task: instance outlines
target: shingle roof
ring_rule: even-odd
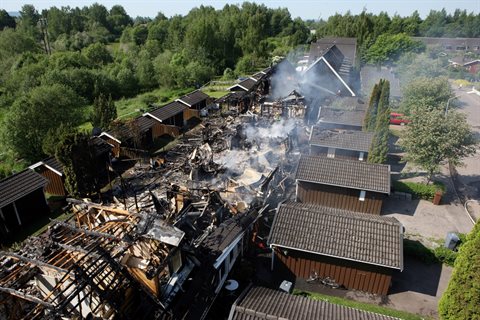
[[[175,101],[160,107],[152,111],[147,114],[146,115],[150,114],[156,118],[161,120],[162,121],[163,121],[178,114],[182,112],[186,109],[188,109],[188,106],[179,102]]]
[[[112,150],[112,146],[104,140],[101,138],[97,137],[93,137],[90,141],[90,143],[93,148],[96,157],[97,156],[110,152]]]
[[[136,127],[137,125],[139,131],[141,132],[145,132],[149,130],[153,126],[155,122],[153,119],[143,116],[139,116],[133,120]]]
[[[310,59],[316,60],[320,56],[321,56],[325,50],[332,45],[336,45],[343,55],[348,58],[351,62],[355,62],[357,39],[355,38],[322,38],[317,40],[317,42],[311,44],[310,51]]]
[[[200,102],[209,98],[209,96],[201,91],[200,90],[196,90],[179,98],[178,100],[180,100],[189,106],[192,106]]]
[[[269,238],[269,244],[344,259],[403,270],[403,227],[399,221],[392,217],[388,217],[352,212],[344,210],[303,203],[290,202],[280,206],[273,222]]]
[[[321,184],[343,187],[353,189],[363,190],[389,194],[390,192],[390,165],[368,163],[360,161],[321,157],[311,156],[302,156],[299,161],[296,175],[296,179],[298,180]]]
[[[232,88],[239,87],[244,90],[249,91],[251,91],[255,86],[257,82],[254,80],[250,78],[248,78],[236,84],[229,88],[230,91]]]
[[[18,173],[8,177],[0,181],[0,208],[1,208],[31,193],[32,192],[44,187],[48,184],[48,180],[41,175],[37,173],[30,169],[26,169]]]
[[[361,110],[349,110],[337,109],[326,107],[321,107],[319,117],[319,121],[323,122],[332,123],[343,125],[347,125],[362,126],[365,115],[365,111]]]
[[[253,287],[244,295],[233,305],[228,320],[258,320],[262,319],[279,320],[348,320],[391,320],[398,319],[389,316],[378,314],[328,302],[323,300],[316,300],[298,295],[293,295],[283,292],[262,287]]]
[[[63,174],[63,166],[55,157],[51,157],[42,161],[44,164],[54,169]]]
[[[368,152],[372,143],[374,133],[370,132],[347,130],[323,130],[318,127],[314,127],[309,144],[324,147],[326,147],[364,152]]]

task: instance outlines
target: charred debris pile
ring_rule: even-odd
[[[55,221],[41,236],[29,238],[19,252],[0,252],[0,301],[0,313],[10,315],[15,319],[101,318],[106,319],[156,318],[161,319],[196,318],[205,313],[222,287],[239,251],[247,252],[259,217],[271,215],[279,201],[289,197],[293,184],[291,177],[299,157],[298,140],[300,124],[295,119],[277,120],[261,118],[251,114],[234,117],[211,116],[200,126],[184,135],[173,148],[151,160],[149,164],[138,163],[127,172],[119,185],[113,187],[114,201],[109,204],[97,204],[85,200],[67,199],[73,216],[65,221]]]

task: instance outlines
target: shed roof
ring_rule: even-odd
[[[61,176],[63,175],[63,165],[53,156],[38,162],[28,167],[33,170],[38,167],[43,166],[57,174]]]
[[[342,125],[350,125],[362,127],[365,115],[365,110],[353,110],[339,109],[327,107],[324,106],[320,108],[319,119],[320,122],[332,123]]]
[[[315,300],[299,295],[293,295],[283,292],[262,287],[247,288],[248,292],[240,297],[232,307],[228,320],[258,320],[262,319],[279,320],[308,320],[312,319],[321,320],[391,320],[398,319],[392,317],[352,308],[322,300]]]
[[[228,90],[232,91],[232,88],[233,89],[237,87],[245,91],[251,91],[255,86],[257,82],[253,79],[252,78],[248,78],[228,88]]]
[[[318,127],[313,127],[312,134],[310,140],[310,145],[348,150],[351,150],[363,152],[368,152],[373,141],[374,133],[372,132],[357,131],[351,130],[323,130]]]
[[[356,53],[357,39],[355,38],[328,37],[322,38],[317,40],[316,42],[311,44],[310,51],[310,59],[315,60],[324,53],[329,46],[336,45],[341,52],[346,57],[352,62],[354,62],[356,57]]]
[[[368,163],[360,161],[339,159],[314,156],[302,156],[299,161],[296,176],[296,180],[328,185],[388,194],[390,193],[390,165]]]
[[[295,202],[289,202],[280,206],[273,222],[269,238],[269,244],[292,249],[348,260],[402,270],[403,266],[403,225],[394,218],[354,212],[333,208]]]
[[[209,98],[209,96],[201,91],[200,90],[196,90],[183,96],[178,99],[180,101],[184,103],[190,107],[199,103]]]
[[[176,115],[182,112],[186,109],[188,109],[188,106],[177,101],[173,101],[150,112],[144,114],[144,116],[151,116],[158,120],[163,121]]]
[[[48,184],[48,180],[46,178],[30,169],[25,169],[25,170],[10,176],[0,181],[0,208],[1,208],[39,189],[44,187]]]

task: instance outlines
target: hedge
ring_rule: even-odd
[[[433,182],[433,184],[426,184],[422,183],[410,182],[394,181],[393,186],[395,191],[398,191],[412,194],[412,197],[416,199],[432,200],[436,192],[439,191],[445,192],[446,189],[444,184],[440,182]]]
[[[445,320],[470,319],[480,319],[480,222],[477,222],[470,234],[468,235],[467,240],[460,249],[454,265],[453,273],[447,288],[440,301],[439,306],[439,312],[440,318]]]

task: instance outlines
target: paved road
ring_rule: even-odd
[[[464,166],[456,168],[458,175],[459,186],[458,187],[459,191],[464,199],[469,199],[480,200],[480,144],[477,148],[477,154],[465,159]],[[454,85],[453,88],[459,104],[459,111],[466,114],[468,123],[470,124],[478,139],[480,142],[480,96],[468,92],[472,88],[464,88],[460,89]],[[471,208],[477,220],[480,219],[480,205],[473,204]]]

